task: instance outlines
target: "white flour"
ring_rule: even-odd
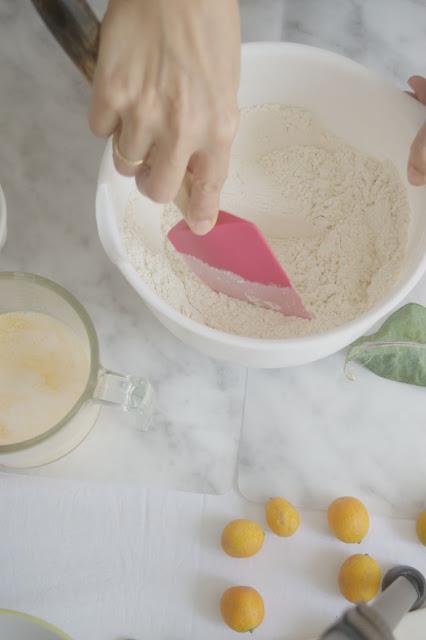
[[[242,114],[240,130],[234,146],[229,179],[225,186],[221,207],[258,223],[302,298],[306,307],[314,316],[313,321],[286,317],[275,311],[268,310],[216,293],[199,281],[166,239],[166,233],[181,217],[174,205],[164,207],[161,223],[163,239],[158,249],[150,248],[145,241],[147,234],[138,209],[139,196],[134,193],[122,221],[123,239],[130,259],[140,276],[162,298],[181,313],[213,328],[240,335],[275,339],[317,333],[340,325],[354,318],[378,302],[396,283],[405,251],[410,213],[405,188],[394,166],[389,161],[380,161],[357,150],[321,127],[310,112],[300,108],[277,105],[266,105],[245,110]]]

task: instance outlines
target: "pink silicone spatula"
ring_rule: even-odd
[[[214,290],[244,301],[281,312],[284,316],[295,316],[311,320],[311,316],[305,308],[299,295],[293,287],[288,276],[274,255],[266,240],[257,226],[251,222],[229,213],[220,210],[217,223],[210,233],[203,236],[195,235],[183,219],[168,232],[168,237],[176,250],[184,256],[189,266],[202,281]]]

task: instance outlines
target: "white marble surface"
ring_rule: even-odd
[[[99,330],[106,365],[149,377],[157,386],[160,410],[156,434],[150,438],[154,458],[161,450],[165,456],[156,477],[156,483],[174,466],[179,487],[200,491],[218,491],[222,479],[221,452],[211,439],[215,416],[229,424],[231,456],[235,454],[236,437],[243,414],[246,372],[213,362],[187,349],[160,327],[103,254],[96,234],[94,216],[94,187],[102,143],[89,136],[86,121],[87,87],[44,29],[27,0],[0,0],[0,182],[4,185],[10,212],[8,243],[0,256],[0,268],[36,271],[57,280],[73,291],[87,306]],[[31,478],[1,477],[0,502],[8,516],[0,529],[0,561],[2,568],[0,604],[46,617],[69,631],[75,640],[116,640],[132,633],[136,640],[147,636],[147,621],[162,598],[161,563],[148,558],[149,540],[139,521],[146,491]],[[425,71],[426,2],[417,0],[243,0],[243,34],[246,39],[285,39],[308,43],[342,52],[388,75],[402,85],[408,74]],[[297,579],[283,619],[286,631],[273,637],[303,637],[303,617],[293,616],[294,602],[312,588],[305,631],[319,631],[327,615],[339,609],[330,570],[314,552],[324,538],[324,531],[310,524],[306,537],[300,537],[301,554],[313,561],[299,576],[294,565],[289,575]],[[151,627],[150,640],[177,640],[194,637],[219,638],[220,625],[205,608],[212,592],[230,579],[237,580],[240,572],[219,564],[214,576],[197,566],[203,584],[212,585],[199,596],[205,600],[199,620],[191,632],[178,615],[170,623]],[[384,521],[381,530],[387,541],[381,552],[382,562],[407,561],[421,564],[421,554],[412,535],[412,522],[393,526]],[[156,585],[146,607],[141,606],[152,585]],[[206,412],[209,416],[207,439],[203,440]],[[204,393],[191,393],[196,380]],[[167,599],[173,608],[174,591],[167,591]],[[194,522],[194,537],[202,535]],[[187,595],[195,587],[182,586]],[[227,497],[220,508],[227,512]],[[184,605],[191,608],[191,596]]]
[[[86,119],[88,88],[60,49],[55,44],[28,2],[9,2],[4,5],[0,24],[2,55],[0,105],[0,178],[8,204],[8,239],[0,258],[0,269],[32,271],[54,279],[72,291],[88,309],[99,332],[103,364],[112,369],[149,378],[155,387],[156,405],[153,431],[140,436],[141,452],[139,482],[155,486],[205,492],[225,492],[231,488],[240,428],[245,379],[245,371],[212,361],[185,347],[159,324],[109,261],[102,250],[95,226],[94,203],[96,178],[103,142],[94,139],[88,130]],[[87,459],[87,449],[96,448],[96,436],[103,428],[107,434],[102,449],[106,455],[97,468],[83,464],[85,476],[104,478],[109,475],[106,466],[112,438],[128,420],[117,413],[104,412],[89,440],[76,453],[76,460],[67,460],[58,472],[68,476]],[[128,466],[121,464],[125,481],[137,481]]]

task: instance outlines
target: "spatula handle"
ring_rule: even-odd
[[[100,23],[90,6],[85,0],[32,0],[33,4],[50,31],[68,55],[91,84],[93,80],[98,52],[100,33]]]

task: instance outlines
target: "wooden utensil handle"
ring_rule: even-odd
[[[93,80],[96,64],[99,44],[100,30],[100,23],[90,6],[85,0],[31,0],[34,6],[53,35],[78,68],[91,84]]]

